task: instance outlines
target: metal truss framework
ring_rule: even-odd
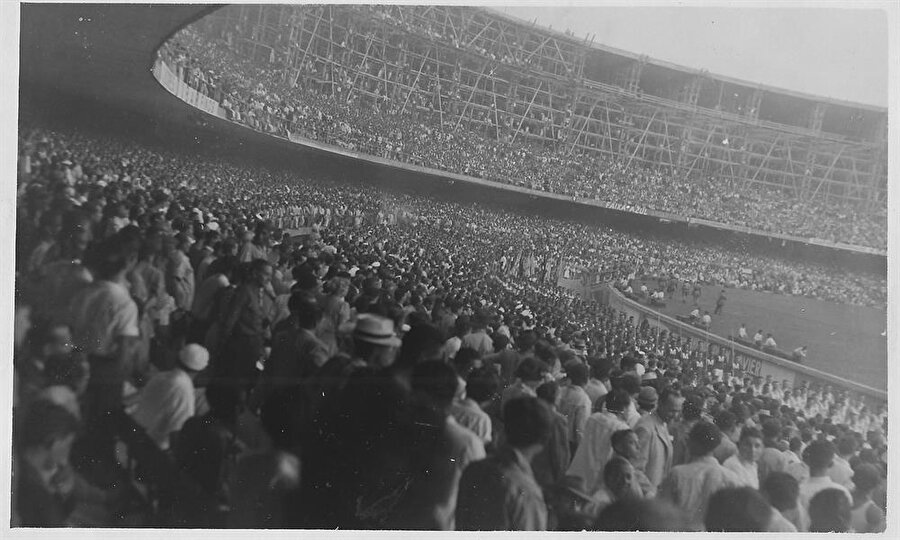
[[[672,100],[641,92],[640,83],[645,57],[628,62],[608,77],[615,85],[585,78],[585,60],[594,52],[586,42],[510,21],[481,9],[446,6],[241,6],[222,9],[200,22],[219,36],[236,29],[244,52],[283,67],[285,81],[317,87],[348,102],[391,101],[405,111],[433,117],[447,129],[468,129],[499,141],[524,141],[549,146],[564,154],[598,153],[608,159],[668,168],[673,175],[709,175],[737,187],[778,188],[797,198],[854,202],[874,211],[886,207],[886,116],[880,141],[860,141],[820,131],[828,104],[817,104],[809,116],[807,128],[758,120],[758,113],[764,92],[756,89],[733,111],[698,107],[700,92],[711,83],[703,71],[671,91]]]

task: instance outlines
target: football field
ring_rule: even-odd
[[[721,315],[713,315],[720,287],[704,286],[699,302],[701,314],[707,309],[712,316],[711,332],[723,336],[736,335],[741,324],[745,324],[750,339],[759,330],[773,335],[779,349],[789,352],[802,345],[808,346],[806,365],[881,390],[887,390],[887,337],[881,334],[887,330],[886,311],[867,307],[836,304],[814,299],[735,289],[726,289],[726,302]],[[692,309],[692,298],[688,297],[682,304],[680,286],[672,298],[667,295],[665,308],[659,310],[668,316],[688,315]],[[646,281],[651,292],[656,285],[656,281]]]

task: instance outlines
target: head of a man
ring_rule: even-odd
[[[764,448],[762,435],[758,428],[744,427],[741,432],[740,438],[738,444],[738,449],[741,461],[757,463],[761,457]]]
[[[630,461],[621,456],[613,456],[606,464],[604,468],[603,475],[604,485],[618,498],[625,498],[630,492],[630,488],[632,484],[634,475],[634,468]]]
[[[623,457],[629,460],[634,460],[638,458],[640,453],[640,443],[637,435],[632,429],[625,429],[614,432],[611,438],[611,445],[615,454]]]
[[[701,420],[695,424],[689,433],[688,440],[688,445],[691,455],[695,458],[705,457],[712,453],[721,441],[721,432],[714,424]]]
[[[826,440],[815,440],[805,449],[803,458],[810,470],[810,476],[815,477],[819,477],[827,475],[827,471],[833,464],[835,451],[832,443]]]
[[[529,450],[535,453],[545,445],[550,436],[551,420],[550,409],[541,400],[531,397],[520,397],[512,399],[506,403],[503,410],[504,430],[507,442],[510,446],[521,451]]]
[[[271,282],[274,272],[271,264],[264,259],[256,259],[251,262],[250,271],[252,282],[255,286],[264,287],[267,283]]]
[[[675,420],[678,416],[683,406],[684,399],[680,392],[671,388],[667,388],[660,393],[656,412],[663,422],[669,423]]]

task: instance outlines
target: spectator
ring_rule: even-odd
[[[732,473],[720,465],[712,455],[721,438],[721,432],[711,423],[701,421],[692,426],[689,436],[690,455],[694,457],[690,463],[674,466],[666,479],[659,488],[659,496],[678,506],[687,516],[687,530],[699,531],[703,530],[704,519],[710,500],[720,489],[735,486],[736,480]]]
[[[709,532],[767,532],[772,515],[772,509],[758,491],[746,486],[741,487],[733,487],[721,489],[710,498],[705,519],[705,530]]]
[[[190,344],[183,347],[179,353],[176,367],[168,371],[161,372],[152,377],[138,395],[132,415],[136,422],[143,427],[161,450],[168,450],[171,445],[171,436],[180,431],[185,422],[195,414],[196,399],[193,381],[199,372],[203,371],[209,363],[209,352],[203,347],[196,344]]]
[[[800,500],[801,506],[805,511],[810,512],[810,502],[815,495],[824,490],[834,488],[843,491],[847,498],[848,504],[851,499],[851,494],[846,488],[836,483],[829,477],[828,472],[833,464],[834,456],[834,447],[830,442],[823,440],[815,440],[804,451],[804,460],[809,468],[809,478],[800,485]]]
[[[605,401],[605,410],[591,415],[586,422],[584,436],[581,443],[577,449],[567,472],[567,476],[572,477],[579,490],[593,496],[599,488],[602,479],[600,473],[612,454],[611,436],[617,431],[630,428],[625,421],[626,411],[631,401],[630,395],[624,390],[616,389],[607,394]]]
[[[755,489],[759,489],[759,474],[757,464],[762,454],[763,448],[763,438],[759,429],[746,427],[742,429],[738,445],[738,453],[727,459],[722,465],[733,473],[739,486],[746,486]]]
[[[566,418],[568,429],[568,439],[572,447],[571,452],[573,453],[580,443],[584,432],[584,426],[592,411],[592,403],[584,388],[588,382],[588,367],[580,362],[569,366],[566,371],[569,383],[561,388],[559,412]]]
[[[884,512],[871,500],[871,495],[874,490],[884,483],[883,476],[876,466],[869,464],[861,464],[855,470],[853,476],[854,488],[852,492],[851,519],[851,527],[854,532],[861,533],[883,533],[886,527]]]
[[[799,502],[799,485],[796,479],[788,473],[780,472],[773,472],[767,476],[761,487],[761,492],[779,515],[774,515],[770,527],[770,532],[794,532],[803,531],[803,520],[800,513]]]
[[[549,437],[550,417],[548,409],[536,398],[522,397],[509,400],[504,409],[505,440],[507,444],[497,455],[474,463],[466,468],[460,481],[456,523],[458,530],[546,530],[547,514],[542,493],[535,480],[529,462],[538,454]]]
[[[637,468],[644,473],[655,491],[668,475],[672,467],[674,453],[668,426],[675,418],[682,407],[683,399],[681,395],[673,389],[668,389],[663,391],[659,399],[659,405],[657,409],[642,417],[635,426],[634,430],[640,442],[640,457]]]
[[[851,514],[850,499],[845,490],[832,488],[826,488],[817,492],[810,501],[809,508],[810,523],[809,532],[852,532],[851,525]]]

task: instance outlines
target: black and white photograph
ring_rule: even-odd
[[[896,284],[898,136],[887,126],[900,105],[900,5],[888,1],[749,2],[374,4],[3,3],[2,190],[5,363],[0,361],[0,527],[5,538],[33,538],[62,527],[114,539],[132,534],[219,538],[225,528],[248,538],[279,533],[365,535],[387,530],[420,538],[422,531],[752,533],[900,533],[889,465],[889,364],[898,358]]]

